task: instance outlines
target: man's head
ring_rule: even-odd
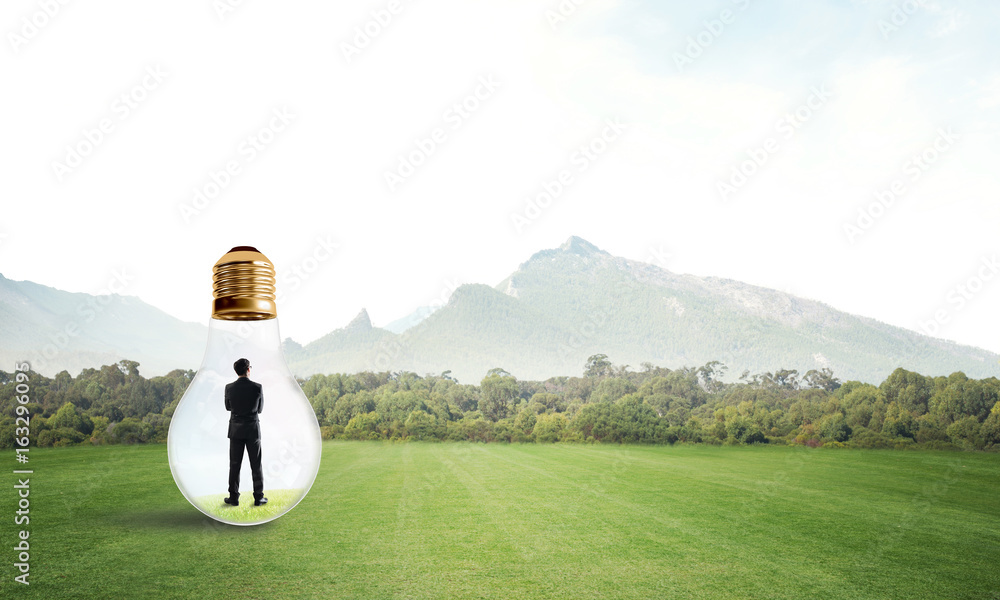
[[[247,375],[249,371],[250,367],[250,363],[248,359],[244,358],[241,358],[234,363],[234,369],[238,376],[242,377]]]

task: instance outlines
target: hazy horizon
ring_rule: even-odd
[[[730,279],[819,301],[842,311],[1000,353],[1000,279],[994,240],[1000,220],[1000,146],[1000,73],[995,64],[1000,6],[986,2],[868,0],[758,3],[750,0],[645,3],[626,0],[433,2],[282,6],[185,0],[157,7],[112,0],[62,5],[50,16],[34,0],[15,0],[5,10],[6,51],[0,53],[0,71],[12,92],[0,98],[9,122],[0,162],[7,219],[0,225],[0,273],[70,291],[100,294],[122,269],[131,277],[124,291],[186,322],[207,323],[212,264],[233,245],[256,245],[282,273],[303,275],[283,283],[282,334],[304,343],[346,324],[364,307],[383,325],[441,299],[463,282],[496,285],[533,254],[577,235],[615,256],[657,264],[673,272]]]
[[[452,284],[456,290],[460,285],[473,284],[478,284],[487,285],[494,288],[502,282],[502,280],[495,283],[481,282],[465,282],[456,286],[452,281],[446,288],[447,295],[443,292],[441,297],[433,300],[429,305],[418,306],[413,310],[405,314],[392,318],[386,319],[378,315],[373,317],[370,310],[364,305],[358,307],[356,312],[341,324],[335,326],[329,330],[321,331],[313,331],[311,337],[307,338],[299,338],[289,335],[282,330],[282,339],[290,339],[304,346],[319,339],[335,330],[342,329],[348,325],[364,311],[368,314],[372,326],[378,328],[385,328],[389,325],[408,318],[414,315],[418,310],[427,309],[432,309],[417,320],[417,323],[409,326],[412,327],[446,304],[452,290]],[[128,294],[119,294],[123,296],[132,296],[147,304],[156,308],[171,316],[187,323],[191,323],[203,325],[207,325],[209,320],[208,309],[206,309],[206,318],[201,321],[188,321],[170,312],[140,296]],[[1000,354],[999,349],[963,343],[937,336],[930,335],[933,338],[957,343],[961,345],[976,347],[985,350]],[[594,244],[589,240],[585,240],[578,236],[571,236],[562,245],[551,248],[540,248],[535,253],[558,248],[575,238],[592,244],[601,251],[606,252],[599,244]],[[819,302],[832,308],[844,312],[848,312],[827,302],[822,299],[814,298],[808,298],[800,295],[792,294],[797,297],[808,300]],[[654,261],[641,261],[680,275],[691,275],[693,274],[679,273],[666,269]],[[278,309],[279,311],[279,321],[283,315],[281,303],[279,299]],[[910,329],[910,330],[923,335],[929,335],[925,332],[918,329]],[[526,257],[517,264],[521,265],[528,261],[531,257]],[[858,314],[855,316],[870,318],[874,318],[870,315]],[[43,285],[47,285],[45,282],[33,281],[31,283]],[[785,290],[777,290],[788,293],[792,293]],[[748,282],[742,282],[751,285],[755,285]],[[281,273],[277,274],[280,280]],[[281,293],[280,284],[278,293]],[[875,320],[885,323],[886,322],[876,319]],[[127,274],[123,279],[128,279]],[[698,278],[703,276],[694,275]],[[126,275],[120,272],[119,275]],[[2,272],[0,276],[5,276]],[[710,275],[705,277],[714,277]]]

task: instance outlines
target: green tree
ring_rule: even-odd
[[[841,387],[840,381],[834,377],[831,369],[825,367],[820,370],[810,370],[804,375],[803,380],[808,387],[813,388],[823,389],[829,392],[834,392]]]
[[[780,388],[791,390],[799,390],[798,371],[796,370],[781,369],[773,374],[769,373],[765,374],[765,380]]]
[[[375,440],[381,437],[378,427],[378,415],[374,412],[369,412],[356,415],[348,422],[343,434],[346,439],[363,440]]]
[[[883,415],[885,405],[884,396],[881,390],[875,386],[858,382],[848,382],[838,390],[838,394],[841,398],[841,406],[845,413],[846,422],[852,429],[873,427],[872,420],[877,410],[881,409]],[[876,427],[879,431],[882,426],[880,421]]]
[[[585,366],[584,377],[597,378],[607,376],[612,372],[613,366],[606,354],[596,354],[589,357]]]
[[[591,402],[613,402],[626,395],[636,391],[635,385],[630,381],[626,379],[617,377],[609,377],[600,381],[591,394]]]
[[[896,402],[891,402],[887,408],[884,422],[881,430],[883,434],[894,437],[914,438],[915,429],[913,416],[910,412],[904,409]]]
[[[517,414],[514,420],[514,425],[516,437],[515,441],[522,442],[527,441],[531,441],[533,430],[536,425],[537,421],[536,413],[526,407]]]
[[[111,442],[109,435],[110,421],[106,418],[108,417],[98,416],[92,418],[93,425],[93,429],[90,440],[93,444],[106,444]]]
[[[148,441],[151,427],[144,427],[142,421],[129,417],[113,425],[111,429],[110,436],[114,443],[125,444],[134,444]]]
[[[981,434],[983,438],[984,447],[988,448],[992,445],[1000,445],[1000,400],[992,408],[989,415],[982,425],[981,430]]]
[[[404,425],[408,436],[418,440],[437,439],[437,420],[431,415],[423,411],[413,410],[407,418]]]
[[[494,422],[508,417],[519,394],[519,389],[515,378],[504,371],[491,370],[489,374],[481,381],[481,396],[479,402],[479,408],[483,415]]]
[[[49,420],[49,425],[53,428],[65,428],[77,431],[88,436],[93,430],[93,424],[91,420],[88,416],[79,414],[75,406],[71,402],[66,402],[60,408]]]
[[[710,392],[717,392],[723,389],[724,385],[721,380],[728,369],[726,365],[718,361],[712,361],[700,367],[696,371],[697,375],[705,389]]]
[[[897,368],[880,386],[887,403],[896,402],[903,409],[919,415],[926,413],[928,409],[928,402],[934,392],[934,385],[933,380],[918,373],[908,371],[902,368]]]
[[[531,398],[531,403],[536,403],[542,406],[547,411],[564,412],[566,409],[566,402],[561,396],[553,393],[545,392],[537,392]]]
[[[817,424],[817,428],[822,438],[839,442],[844,442],[848,440],[852,432],[851,428],[847,423],[845,416],[840,411],[821,418]]]
[[[725,429],[728,442],[735,441],[744,444],[765,443],[767,440],[757,423],[751,418],[738,414],[731,417],[727,416],[725,423]]]
[[[947,434],[953,443],[969,450],[979,449],[983,448],[983,439],[981,433],[982,429],[981,425],[976,417],[969,415],[955,422],[947,428]]]
[[[544,443],[551,443],[559,441],[568,423],[565,415],[558,413],[547,414],[539,415],[533,429],[534,438],[537,442]]]

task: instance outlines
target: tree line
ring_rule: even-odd
[[[917,448],[1000,451],[1000,381],[995,377],[975,381],[960,372],[934,378],[898,368],[878,386],[856,381],[840,382],[828,368],[801,373],[791,370],[741,375],[737,381],[726,381],[726,366],[716,361],[696,368],[670,369],[644,363],[639,370],[613,365],[605,354],[591,355],[581,376],[524,382],[501,368],[490,370],[478,385],[460,384],[447,371],[438,375],[397,372],[315,375],[298,381],[313,408],[325,439],[372,440],[413,440],[546,443],[565,442],[657,444],[696,443],[737,445],[770,443],[853,448]],[[140,375],[137,362],[125,360],[96,369],[85,369],[75,378],[64,371],[51,378],[29,372],[32,446],[165,442],[171,416],[196,372],[182,369],[147,379]],[[14,374],[0,371],[0,448],[13,447],[16,401]]]

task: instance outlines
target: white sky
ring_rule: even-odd
[[[330,238],[340,247],[297,287],[286,278],[279,310],[283,335],[305,343],[347,323],[364,306],[380,326],[447,295],[455,283],[498,283],[533,253],[578,235],[616,255],[657,263],[673,271],[732,278],[820,300],[838,308],[915,330],[940,310],[939,336],[1000,352],[1000,277],[977,279],[981,264],[997,255],[1000,196],[998,137],[1000,7],[990,2],[777,1],[727,0],[712,2],[584,0],[565,21],[551,25],[546,13],[561,3],[514,0],[434,0],[349,3],[244,1],[220,18],[214,0],[144,3],[104,0],[70,2],[47,19],[36,0],[8,0],[0,13],[0,111],[4,144],[0,144],[0,274],[73,291],[100,293],[121,268],[131,280],[125,291],[187,321],[208,322],[212,264],[233,245],[257,245],[287,277]],[[520,232],[510,219],[566,169],[572,183]],[[431,156],[391,192],[384,176],[438,128],[442,130]],[[179,209],[231,161],[239,170],[224,189],[187,222]],[[896,181],[905,191],[851,242],[844,228]],[[724,199],[717,186],[756,149],[774,149],[748,182]],[[81,164],[60,179],[53,166],[106,120],[108,131]],[[377,12],[401,8],[367,45],[348,60],[343,49]],[[578,148],[600,137],[609,118],[626,127],[581,173]],[[240,144],[270,124],[282,129],[258,152]],[[938,142],[938,157],[924,169],[907,169],[910,160]],[[807,118],[793,131],[783,116],[798,109]],[[971,279],[976,292],[959,301],[956,287]],[[473,110],[459,117],[450,107],[465,100]],[[678,67],[678,53],[701,54]],[[275,110],[289,114],[287,126],[272,118]]]

